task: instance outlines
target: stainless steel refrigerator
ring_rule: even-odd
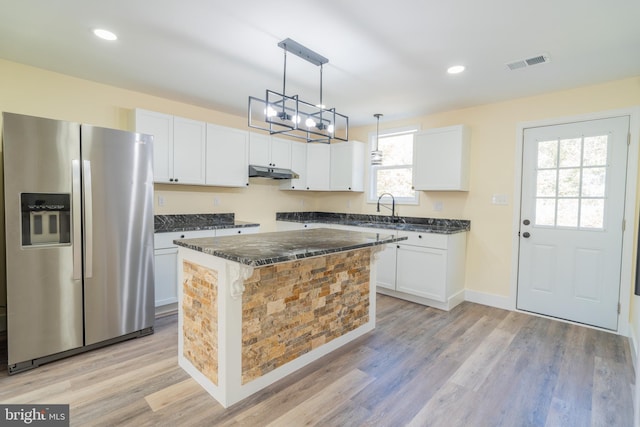
[[[4,195],[5,215],[8,371],[14,373],[35,367],[43,363],[104,345],[154,332],[153,207],[152,136],[5,112],[3,117]]]

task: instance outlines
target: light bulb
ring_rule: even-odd
[[[296,124],[299,124],[301,120],[301,117],[298,115],[293,115],[291,119],[292,122]]]
[[[275,117],[277,114],[276,110],[274,109],[270,106],[268,106],[265,111],[266,116],[269,117]]]
[[[328,132],[333,134],[334,130],[334,126],[333,124],[329,124],[327,128],[327,130]]]
[[[457,74],[463,72],[465,69],[465,67],[461,65],[456,65],[448,68],[447,71],[450,74]]]
[[[316,126],[316,125],[315,121],[311,118],[307,118],[305,122],[305,125],[310,128]]]

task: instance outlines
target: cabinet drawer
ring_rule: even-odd
[[[170,232],[162,233],[154,233],[154,248],[158,249],[176,247],[176,245],[172,242],[177,239],[188,238],[213,237],[215,236],[215,230],[193,230],[189,231]]]
[[[444,234],[414,232],[400,231],[398,233],[398,237],[407,237],[409,238],[405,241],[398,242],[398,244],[403,244],[424,247],[443,249],[447,249],[448,235]]]

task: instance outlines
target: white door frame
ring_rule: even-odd
[[[638,160],[640,140],[640,106],[573,116],[562,117],[518,123],[516,133],[515,168],[515,184],[513,202],[514,206],[512,228],[512,249],[509,306],[511,310],[517,311],[516,304],[520,239],[518,233],[520,227],[521,205],[522,161],[524,130],[528,128],[554,125],[622,116],[630,116],[630,143],[628,151],[625,202],[625,215],[626,225],[623,238],[620,291],[620,310],[617,333],[624,336],[629,336],[629,325],[630,303],[635,277],[633,273],[635,237],[637,235],[638,221],[636,214],[637,198]]]

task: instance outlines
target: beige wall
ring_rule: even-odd
[[[395,123],[381,122],[381,129],[418,123],[423,129],[463,123],[471,127],[471,183],[469,193],[439,192],[421,192],[419,206],[400,206],[400,214],[407,216],[458,218],[471,220],[471,232],[468,239],[467,273],[466,288],[476,291],[506,297],[510,291],[511,252],[516,141],[516,129],[519,122],[560,117],[640,105],[640,76],[609,83],[447,112]],[[138,107],[240,128],[246,128],[246,119],[186,104],[100,84],[0,60],[0,110],[70,120],[132,130],[131,109]],[[259,222],[264,232],[274,230],[276,211],[306,210],[375,213],[375,206],[367,203],[363,194],[339,193],[304,193],[280,191],[276,182],[253,179],[248,189],[234,189],[210,187],[156,185],[156,193],[166,199],[163,207],[156,206],[156,213],[234,212],[239,220]],[[350,130],[354,139],[367,141],[369,132],[376,130],[373,118],[371,126]],[[492,194],[506,194],[510,203],[506,206],[491,205]],[[435,201],[443,202],[443,210],[439,212],[432,210]],[[220,202],[215,207],[214,198]]]

